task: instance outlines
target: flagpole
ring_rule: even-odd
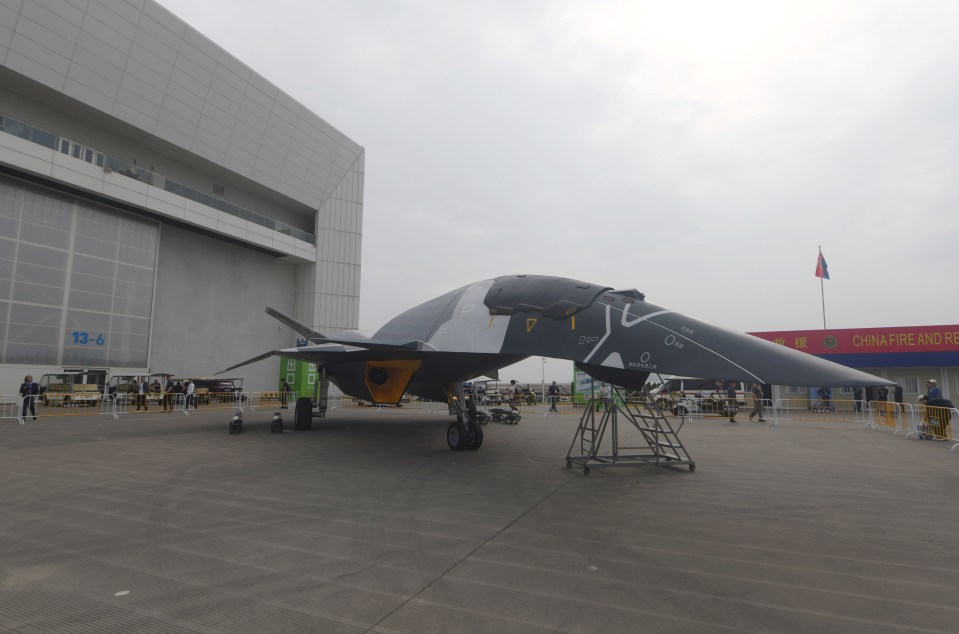
[[[827,329],[826,322],[826,318],[824,298],[824,280],[823,276],[820,276],[821,290],[822,311],[823,315],[823,330]],[[819,247],[819,255],[820,261],[822,260],[821,245]]]

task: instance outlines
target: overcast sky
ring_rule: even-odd
[[[473,281],[517,272],[560,275],[618,288],[637,288],[655,303],[740,331],[822,328],[820,281],[814,275],[819,244],[833,278],[825,282],[826,320],[830,328],[957,324],[959,316],[959,2],[865,0],[861,2],[500,1],[230,0],[159,0],[162,4],[364,147],[366,168],[360,328],[371,332],[406,308]],[[504,374],[532,382],[543,370],[538,358]],[[546,377],[569,381],[569,365],[550,361]]]

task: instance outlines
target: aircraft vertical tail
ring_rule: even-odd
[[[307,339],[312,343],[322,343],[328,338],[320,332],[316,331],[295,319],[271,307],[267,306],[265,312]]]

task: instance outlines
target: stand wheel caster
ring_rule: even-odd
[[[696,467],[694,462],[690,462],[692,463],[689,463],[689,471],[691,472],[695,471],[695,469]]]

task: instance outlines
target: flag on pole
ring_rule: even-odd
[[[830,279],[828,271],[828,266],[820,249],[818,257],[815,275],[820,278],[826,279]]]

